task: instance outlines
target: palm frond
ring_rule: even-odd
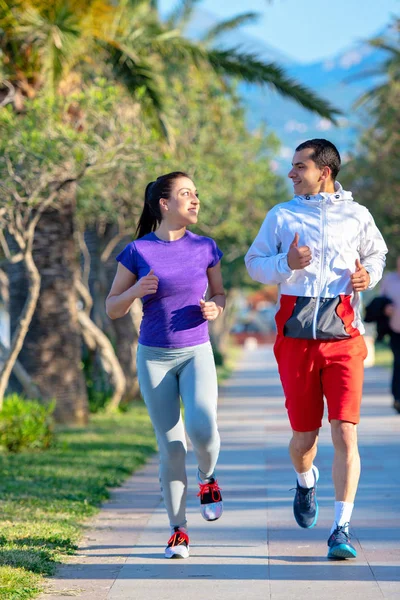
[[[378,49],[384,50],[390,53],[394,57],[400,58],[400,49],[397,47],[387,42],[382,38],[374,38],[369,41],[369,45],[370,45],[375,48],[380,48]]]
[[[115,79],[124,86],[131,95],[139,95],[142,104],[146,104],[146,100],[150,106],[150,114],[155,120],[159,130],[163,137],[168,138],[168,127],[166,123],[164,104],[162,97],[160,82],[152,65],[136,55],[130,49],[119,46],[114,43],[106,44],[104,41],[99,43],[107,52],[109,63],[112,69]]]
[[[207,52],[207,60],[216,72],[222,75],[228,75],[233,76],[250,83],[266,84],[273,88],[281,94],[293,100],[305,108],[335,123],[335,115],[340,115],[341,111],[337,110],[327,101],[323,99],[311,90],[302,85],[293,79],[287,76],[282,68],[273,63],[263,63],[254,55],[250,53],[242,53],[237,48],[223,50],[211,50]]]
[[[162,43],[161,39],[153,40],[154,48],[163,58],[173,64],[193,64],[198,68],[209,66],[220,76],[230,76],[246,82],[270,86],[283,95],[293,100],[305,108],[336,123],[335,116],[342,114],[328,102],[317,95],[317,94],[286,75],[283,69],[273,63],[265,63],[258,59],[254,54],[241,52],[238,48],[234,48],[221,50],[217,49],[208,49],[198,43],[194,43],[177,35],[177,36],[169,39],[167,44]]]
[[[342,81],[345,83],[350,83],[364,79],[369,78],[380,76],[382,76],[384,73],[381,66],[370,69],[367,69],[358,73],[356,73],[344,78]]]
[[[256,22],[259,18],[259,13],[251,12],[247,12],[249,13],[244,13],[223,21],[208,30],[202,40],[205,43],[209,43],[213,41],[220,35],[226,32],[234,30],[241,26],[250,24]]]
[[[367,91],[358,99],[354,105],[356,109],[368,103],[373,103],[377,104],[389,89],[391,81],[400,81],[400,47],[393,44],[383,37],[376,37],[369,40],[368,44],[373,47],[388,52],[389,56],[378,68],[370,71],[365,71],[353,77],[352,79],[359,79],[371,76],[376,76],[385,77],[385,81],[381,84]],[[400,20],[397,20],[395,26],[400,32]]]
[[[39,55],[43,73],[46,84],[49,88],[54,90],[64,74],[68,69],[74,56],[74,51],[81,32],[77,18],[67,5],[57,4],[52,10],[42,14],[38,11],[31,8],[27,9],[21,16],[20,22],[15,30],[16,38],[21,40],[21,48],[30,48],[29,52],[33,52]]]
[[[188,22],[193,13],[195,7],[197,3],[202,0],[179,0],[178,4],[172,11],[168,17],[166,21],[167,27],[176,27],[183,28]]]
[[[387,82],[383,83],[383,84],[373,88],[364,93],[354,104],[354,108],[357,109],[368,103],[375,102],[384,94],[388,86]]]

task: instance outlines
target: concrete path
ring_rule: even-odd
[[[295,524],[292,513],[295,479],[288,457],[287,448],[290,432],[283,404],[282,392],[271,349],[266,347],[246,352],[234,375],[221,390],[219,414],[222,447],[217,475],[224,494],[225,512],[219,522],[206,523],[199,514],[193,454],[189,453],[188,470],[190,481],[188,518],[192,557],[184,562],[163,559],[163,549],[169,535],[168,522],[159,497],[156,458],[113,494],[84,538],[77,555],[59,569],[56,578],[50,580],[41,600],[63,600],[68,596],[88,600],[176,600],[180,598],[230,600],[301,600],[305,599],[356,600],[400,599],[400,416],[392,410],[388,390],[388,371],[376,368],[367,369],[362,421],[359,429],[360,447],[363,469],[352,525],[353,540],[358,552],[357,561],[333,562],[326,560],[326,543],[333,517],[334,494],[331,478],[332,451],[327,420],[321,432],[317,464],[320,470],[318,493],[320,514],[317,526],[311,530],[302,530]]]

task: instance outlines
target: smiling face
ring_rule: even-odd
[[[178,177],[173,183],[169,198],[160,198],[160,205],[163,218],[172,224],[181,227],[197,223],[200,204],[196,188],[192,180],[186,177]]]
[[[334,183],[331,176],[331,170],[327,165],[320,169],[311,157],[314,152],[312,148],[296,151],[293,158],[292,167],[287,176],[292,180],[295,194],[298,195],[315,195],[322,191],[329,191],[330,188],[334,189]]]

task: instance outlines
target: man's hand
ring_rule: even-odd
[[[304,246],[298,247],[299,238],[299,234],[295,232],[295,236],[291,244],[287,255],[287,259],[288,265],[290,269],[295,270],[302,269],[306,267],[311,263],[312,257],[310,248],[308,246]]]
[[[208,321],[212,321],[216,319],[219,315],[220,314],[220,310],[216,303],[213,301],[207,301],[207,302],[202,299],[200,301],[200,306],[203,318]]]
[[[362,265],[359,259],[356,259],[356,270],[351,276],[351,280],[352,286],[354,291],[359,292],[366,290],[368,288],[370,281],[370,275]]]
[[[151,269],[149,273],[145,276],[139,279],[138,282],[134,285],[135,293],[135,297],[140,298],[144,297],[145,295],[152,294],[156,293],[158,288],[158,281],[159,281],[158,277],[154,275],[154,271]]]

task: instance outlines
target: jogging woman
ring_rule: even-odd
[[[224,310],[225,300],[220,265],[222,254],[213,239],[192,233],[186,229],[197,222],[200,204],[194,182],[183,172],[174,172],[162,176],[147,185],[143,210],[137,229],[137,239],[129,244],[117,257],[118,269],[106,302],[107,315],[114,320],[127,314],[135,299],[142,298],[143,311],[137,356],[137,364],[139,385],[156,434],[160,457],[160,480],[163,497],[170,523],[171,533],[165,552],[166,558],[186,558],[190,555],[186,515],[187,480],[185,462],[187,451],[185,429],[192,443],[197,460],[201,515],[208,521],[219,519],[223,509],[221,493],[214,471],[219,453],[220,439],[217,427],[217,380],[212,348],[209,339],[208,322],[216,319]],[[185,427],[181,416],[180,397],[185,408]]]

